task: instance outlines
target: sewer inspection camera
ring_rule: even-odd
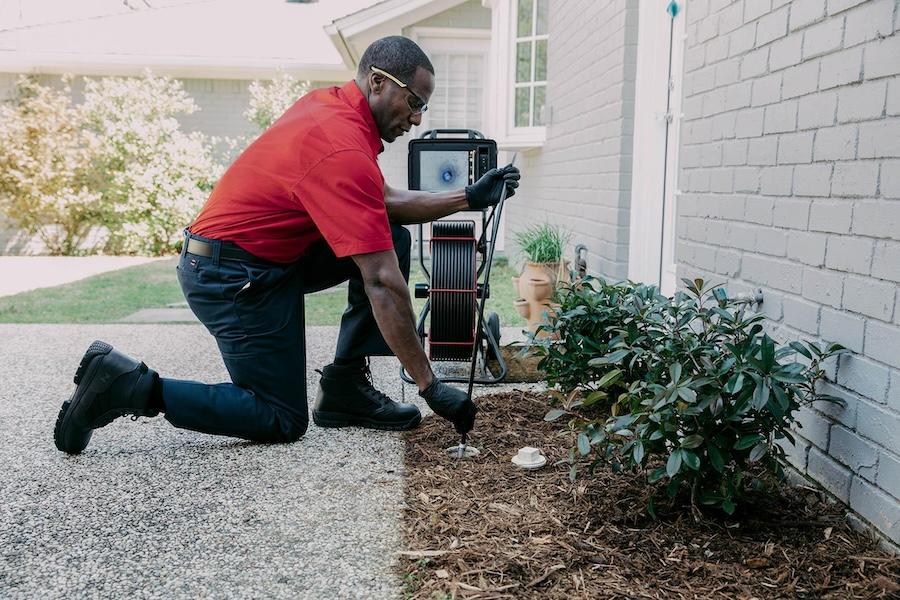
[[[494,311],[484,320],[485,303],[490,294],[489,279],[501,216],[508,190],[505,185],[498,205],[481,210],[481,228],[478,236],[475,220],[440,220],[431,223],[430,247],[431,271],[425,266],[423,224],[417,225],[418,257],[426,283],[415,283],[415,297],[427,299],[417,321],[417,334],[431,361],[470,362],[469,377],[441,376],[443,382],[468,383],[467,396],[471,400],[474,383],[493,384],[503,381],[508,369],[499,347],[500,333],[500,318]],[[435,192],[456,189],[473,183],[497,165],[497,144],[477,131],[468,129],[435,129],[424,132],[421,137],[409,142],[408,189]],[[478,455],[477,449],[466,445],[466,434],[462,434],[459,445],[447,449],[458,457]],[[492,373],[488,368],[489,359],[496,359],[498,373]],[[415,383],[401,365],[401,378],[408,383]],[[429,327],[426,333],[425,323],[430,315]],[[476,378],[476,369],[480,363],[480,373]]]

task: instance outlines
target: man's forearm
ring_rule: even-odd
[[[421,390],[428,386],[433,377],[432,369],[415,330],[415,319],[406,282],[400,276],[398,281],[392,280],[366,285],[366,293],[372,307],[373,314],[384,339]]]
[[[430,222],[469,208],[463,189],[437,193],[418,191],[397,190],[391,189],[384,199],[389,219],[392,223],[407,224]]]

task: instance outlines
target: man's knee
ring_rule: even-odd
[[[285,416],[278,419],[279,428],[277,441],[283,443],[292,443],[298,441],[306,432],[308,428],[308,417],[305,419],[301,419],[291,416]]]

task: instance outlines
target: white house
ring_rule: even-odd
[[[731,294],[761,290],[774,335],[783,341],[798,337],[839,342],[853,351],[831,372],[830,392],[847,399],[846,409],[804,410],[798,441],[789,458],[798,471],[817,481],[893,542],[900,542],[900,74],[900,0],[388,0],[362,3],[339,15],[328,12],[335,4],[213,1],[96,18],[117,29],[143,17],[157,29],[144,36],[142,26],[102,34],[114,36],[116,53],[86,37],[87,20],[0,31],[0,71],[109,74],[144,67],[185,78],[205,112],[191,126],[211,128],[241,121],[248,79],[266,76],[276,66],[319,83],[347,80],[367,43],[383,35],[403,34],[417,40],[434,60],[438,85],[423,127],[471,127],[499,141],[505,159],[517,151],[524,182],[506,214],[508,227],[516,231],[531,222],[550,220],[573,231],[572,242],[587,245],[589,270],[613,279],[628,278],[656,283],[670,293],[682,275],[724,282]],[[405,184],[405,143],[386,150],[382,167],[392,184]],[[227,28],[203,10],[245,11],[244,27]],[[198,26],[231,33],[214,46],[198,42]],[[297,56],[292,39],[314,40],[317,35],[325,42],[308,56]],[[261,44],[243,43],[247,28],[259,28]],[[255,19],[266,9],[278,18]]]

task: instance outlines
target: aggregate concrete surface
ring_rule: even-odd
[[[127,597],[154,598],[232,597],[249,598],[396,598],[401,588],[390,569],[401,546],[402,476],[402,441],[399,434],[356,429],[321,429],[312,424],[304,438],[291,445],[263,445],[176,429],[162,419],[119,419],[96,433],[84,453],[72,458],[54,449],[51,433],[61,404],[75,388],[71,380],[80,357],[93,339],[103,339],[169,377],[215,382],[229,381],[213,340],[200,325],[0,325],[0,598]],[[319,327],[307,329],[310,403],[314,397],[318,368],[331,360],[337,328]],[[398,400],[401,393],[395,358],[373,359],[375,384]]]

